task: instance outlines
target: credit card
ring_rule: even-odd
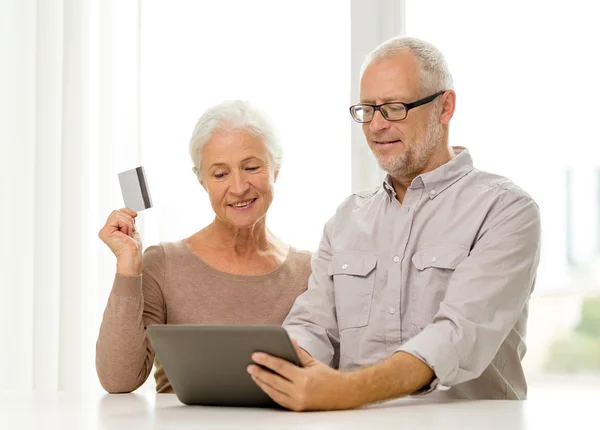
[[[152,207],[152,202],[145,173],[143,166],[141,166],[136,168],[119,173],[118,176],[125,207],[138,212]]]

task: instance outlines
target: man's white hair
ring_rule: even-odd
[[[246,130],[252,135],[262,140],[268,148],[272,160],[274,171],[279,171],[282,161],[283,151],[277,133],[268,116],[265,112],[246,101],[240,100],[228,100],[210,108],[200,117],[193,131],[189,146],[189,153],[193,163],[193,170],[201,181],[201,159],[203,147],[210,139],[216,130]]]
[[[420,89],[421,95],[425,96],[443,90],[453,89],[453,79],[443,55],[434,45],[419,39],[413,37],[403,36],[399,36],[387,40],[381,44],[370,53],[367,56],[361,68],[361,78],[366,68],[370,65],[381,60],[388,59],[406,51],[412,52],[420,71]]]

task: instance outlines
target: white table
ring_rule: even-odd
[[[22,393],[0,392],[0,429],[55,429],[68,430],[97,429],[126,430],[141,429],[244,429],[267,429],[288,430],[299,429],[348,430],[352,429],[383,430],[393,429],[506,430],[546,430],[553,429],[568,430],[575,426],[582,428],[599,428],[600,396],[597,390],[575,396],[571,393],[551,392],[526,401],[469,401],[434,403],[426,399],[405,399],[351,411],[299,413],[276,410],[184,406],[172,394],[128,394],[118,395],[63,393]]]

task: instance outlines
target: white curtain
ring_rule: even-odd
[[[119,204],[118,188],[108,181],[121,166],[134,166],[139,160],[138,123],[139,5],[137,1],[73,0],[1,0],[0,5],[0,117],[1,142],[0,233],[2,251],[0,261],[0,368],[4,369],[0,389],[19,390],[78,390],[97,385],[94,369],[94,335],[106,298],[106,285],[110,285],[112,274],[105,269],[114,264],[108,252],[102,248],[96,235],[109,208]]]

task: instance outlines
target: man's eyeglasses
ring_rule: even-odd
[[[404,120],[407,116],[409,110],[431,102],[446,91],[441,91],[439,92],[411,103],[392,102],[378,105],[364,104],[357,104],[350,107],[350,112],[353,119],[359,123],[367,123],[372,120],[376,111],[380,111],[381,115],[388,121],[397,121]]]

